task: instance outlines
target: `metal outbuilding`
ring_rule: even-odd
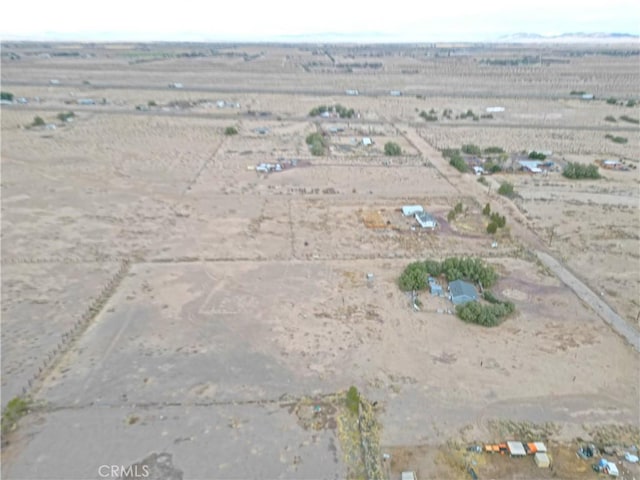
[[[526,451],[523,444],[521,442],[509,441],[507,443],[507,447],[509,452],[511,456],[526,456]]]
[[[456,280],[449,283],[450,300],[456,305],[461,305],[473,301],[477,300],[477,293],[475,287],[471,284],[467,282],[460,280]],[[522,448],[524,452],[524,447],[522,447]],[[518,443],[516,442],[510,442],[513,443]]]
[[[420,205],[406,205],[402,207],[402,212],[404,216],[414,216],[415,214],[424,212],[424,208]]]
[[[540,452],[539,452],[534,455],[534,460],[536,464],[539,468],[549,468],[550,466],[550,461],[549,457],[546,453]]]

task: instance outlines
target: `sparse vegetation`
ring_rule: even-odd
[[[491,208],[489,203],[487,203],[483,209],[482,213],[484,214],[482,215],[489,216],[491,213]]]
[[[623,121],[634,124],[640,124],[640,120],[631,117],[627,115],[623,115],[618,118]]]
[[[24,415],[28,413],[31,403],[29,399],[22,397],[13,397],[7,404],[2,414],[1,425],[2,434],[7,433],[14,429],[17,423]]]
[[[631,99],[627,101],[626,106],[629,107],[635,107],[637,105],[637,101],[633,99]]]
[[[597,166],[592,164],[590,165],[585,165],[575,162],[569,162],[566,166],[563,171],[563,176],[567,178],[574,179],[597,179],[601,178]]]
[[[615,143],[622,144],[626,144],[628,141],[629,140],[625,137],[618,136],[614,136],[610,134],[606,134],[605,137],[605,138],[610,140]]]
[[[515,194],[514,185],[508,182],[503,182],[500,186],[497,192],[501,195],[509,197],[513,197]]]
[[[449,222],[453,221],[458,215],[462,213],[464,208],[462,202],[458,202],[453,209],[448,212],[447,218]]]
[[[485,155],[489,155],[502,154],[506,153],[504,149],[500,147],[495,146],[491,146],[484,149],[483,152]]]
[[[613,97],[611,97],[606,100],[607,105],[608,104],[615,105],[617,104],[617,99]]]
[[[385,155],[390,156],[398,156],[402,154],[402,152],[401,148],[397,143],[393,142],[387,142],[384,146],[384,151]]]
[[[481,176],[476,180],[483,185],[488,186],[488,182],[486,178],[483,176]]]
[[[148,100],[148,106],[151,107],[156,107],[157,105],[157,104],[154,100],[150,100],[149,102]]]
[[[9,92],[5,92],[3,91],[1,92],[0,93],[0,99],[3,100],[12,102],[14,99],[14,94]]]
[[[586,91],[579,90],[581,91],[576,90],[572,90],[570,93],[570,95],[582,95],[586,94]]]
[[[418,115],[426,121],[437,121],[438,119],[437,115],[433,113],[427,113],[426,111],[422,110],[420,114]]]
[[[229,126],[225,128],[224,133],[226,136],[230,136],[237,135],[238,133],[238,131],[236,127],[234,126]]]
[[[611,115],[609,115],[605,117],[605,121],[612,122],[612,123],[616,123],[617,121],[615,117]]]
[[[349,411],[355,415],[358,415],[359,412],[360,398],[359,392],[355,386],[351,386],[347,392],[346,397],[346,404]]]

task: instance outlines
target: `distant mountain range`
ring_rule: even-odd
[[[511,34],[499,37],[497,41],[504,42],[631,42],[640,40],[640,35],[625,33],[609,33],[599,32],[593,33],[575,32],[573,33],[565,33],[554,35],[543,35],[535,33],[519,33]]]

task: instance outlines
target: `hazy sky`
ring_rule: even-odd
[[[0,22],[0,34],[3,39],[24,36],[39,39],[54,33],[86,40],[271,40],[289,36],[325,33],[346,34],[346,38],[372,40],[373,33],[384,41],[490,40],[506,34],[521,32],[552,34],[571,32],[621,32],[638,34],[640,30],[640,3],[636,0],[582,0],[578,1],[556,0],[437,0],[433,2],[422,0],[367,1],[321,0],[312,2],[303,0],[156,0],[152,2],[135,0],[35,0],[25,3],[13,0],[3,4]]]

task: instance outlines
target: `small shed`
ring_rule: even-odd
[[[477,293],[475,287],[471,284],[467,282],[460,280],[456,280],[449,283],[450,300],[456,305],[461,305],[473,301],[477,300]],[[524,452],[524,448],[522,445],[522,449]],[[513,443],[518,443],[516,442],[510,442]]]
[[[369,146],[373,144],[373,142],[371,138],[369,137],[363,137],[362,140],[362,144],[365,146]]]
[[[534,455],[534,460],[536,464],[539,468],[549,468],[550,466],[550,461],[549,457],[546,453],[540,452],[539,452]]]
[[[521,442],[510,441],[508,442],[507,443],[507,447],[509,452],[511,456],[526,456],[526,452],[524,446]]]
[[[424,212],[424,208],[420,205],[406,205],[402,207],[402,211],[404,216],[413,216],[417,214],[417,213],[421,213]]]
[[[435,229],[437,225],[437,221],[433,216],[426,212],[415,213],[415,218],[422,228]]]
[[[540,162],[536,161],[521,160],[519,163],[522,168],[523,169],[532,173],[540,173],[543,171],[540,167]]]

